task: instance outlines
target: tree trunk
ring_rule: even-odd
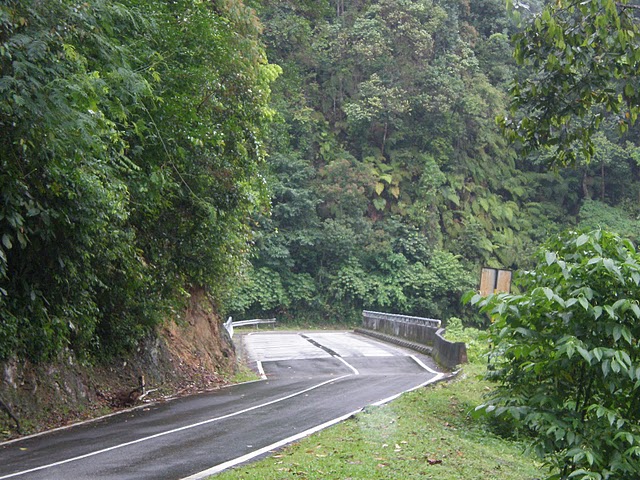
[[[587,171],[586,168],[583,172],[582,182],[582,186],[583,196],[586,199],[591,199],[591,195],[589,190],[588,181]]]
[[[388,121],[385,121],[384,128],[383,138],[382,142],[381,151],[382,156],[384,157],[386,144],[387,137],[388,131]]]
[[[604,202],[605,198],[605,165],[603,160],[601,163],[601,201]]]

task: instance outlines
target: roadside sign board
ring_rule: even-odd
[[[487,296],[493,293],[510,293],[511,290],[512,270],[490,268],[488,267],[483,267],[481,272],[480,291],[480,295]]]

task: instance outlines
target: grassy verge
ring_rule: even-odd
[[[491,386],[480,377],[485,367],[478,353],[478,341],[471,339],[469,343],[471,363],[466,366],[457,379],[408,393],[392,403],[379,407],[370,407],[346,422],[323,431],[273,454],[267,459],[217,475],[215,480],[245,479],[418,479],[458,480],[462,479],[533,480],[544,476],[542,467],[531,458],[523,454],[524,447],[521,443],[496,436],[482,419],[475,419],[470,416],[476,405],[482,403],[482,395]]]

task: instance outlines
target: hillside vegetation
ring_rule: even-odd
[[[204,288],[217,304],[228,289],[247,248],[250,231],[246,218],[252,211],[265,205],[263,129],[271,114],[268,107],[269,83],[280,69],[268,64],[259,38],[260,26],[253,12],[237,0],[211,2],[95,1],[81,3],[70,1],[7,0],[0,7],[0,301],[0,360],[15,357],[46,361],[69,349],[89,362],[133,349],[141,338],[165,319],[181,319],[190,291]]]
[[[269,59],[282,67],[283,73],[273,85],[273,107],[277,113],[268,141],[269,187],[272,194],[271,214],[255,216],[256,251],[242,288],[229,308],[237,315],[275,314],[281,317],[356,321],[362,308],[443,318],[456,315],[471,319],[469,312],[461,312],[460,293],[476,286],[480,265],[514,269],[530,267],[533,251],[550,234],[572,227],[608,227],[634,239],[638,234],[638,131],[632,128],[619,138],[612,121],[604,120],[594,140],[595,149],[589,164],[578,151],[573,169],[549,170],[553,152],[525,152],[506,142],[495,120],[508,114],[508,86],[530,75],[529,67],[516,67],[509,38],[520,29],[499,0],[461,1],[415,0],[291,1],[255,2]],[[523,12],[523,22],[541,7],[534,2]]]

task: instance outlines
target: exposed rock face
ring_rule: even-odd
[[[126,358],[113,359],[109,364],[94,366],[80,365],[71,352],[67,352],[52,363],[35,365],[28,361],[12,359],[0,365],[0,399],[21,422],[23,433],[30,433],[107,413],[113,409],[124,406],[116,399],[137,389],[139,375],[144,375],[147,390],[152,392],[146,398],[158,399],[220,387],[235,369],[235,351],[232,343],[204,292],[194,291],[182,320],[177,323],[168,320],[155,334],[141,342],[136,352]],[[8,413],[0,409],[0,440],[17,435],[15,422]]]

